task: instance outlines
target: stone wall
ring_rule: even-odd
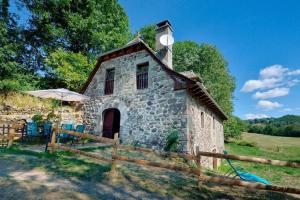
[[[85,93],[93,99],[84,105],[84,123],[89,124],[91,133],[97,134],[101,135],[102,129],[102,115],[103,111],[109,108],[118,108],[121,114],[120,131],[120,138],[122,143],[129,144],[138,144],[142,146],[149,147],[156,149],[161,149],[165,146],[166,136],[171,129],[173,125],[179,130],[181,143],[180,147],[182,151],[186,151],[187,138],[186,135],[187,120],[186,113],[186,97],[187,95],[185,90],[175,91],[173,90],[174,83],[172,79],[152,57],[145,51],[139,52],[123,56],[104,62],[100,67]],[[136,90],[136,65],[149,61],[148,81],[148,88],[143,90]],[[111,95],[104,95],[104,86],[106,69],[115,68],[115,78],[114,93]]]
[[[0,105],[0,121],[9,122],[15,122],[19,121],[28,120],[32,118],[35,114],[40,114],[42,115],[44,119],[46,119],[48,114],[53,111],[55,115],[60,116],[61,111],[63,111],[62,118],[62,122],[64,123],[68,123],[70,122],[76,124],[82,124],[83,122],[83,113],[80,107],[73,106],[73,107],[68,106],[64,106],[63,109],[59,108],[55,108],[54,110],[46,108],[21,108],[14,106],[8,106]]]
[[[214,151],[218,153],[223,153],[224,147],[224,142],[223,123],[221,119],[192,97],[188,96],[187,101],[187,112],[188,116],[187,120],[188,130],[188,150],[190,153],[194,151],[195,153],[197,146],[200,151],[207,151],[212,152]],[[201,160],[205,166],[212,167],[213,158],[205,158]],[[204,124],[202,124],[201,115],[202,111],[204,116]],[[218,164],[220,164],[220,160],[218,160]]]

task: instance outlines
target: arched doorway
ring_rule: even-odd
[[[101,136],[113,139],[115,133],[119,133],[120,129],[120,112],[119,110],[114,108],[110,108],[103,111],[103,135]]]

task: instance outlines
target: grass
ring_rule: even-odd
[[[65,177],[75,177],[80,179],[87,180],[101,179],[104,177],[104,173],[110,171],[112,165],[105,163],[100,163],[94,160],[82,157],[78,157],[74,158],[74,154],[67,152],[59,151],[54,154],[44,153],[46,152],[40,153],[21,149],[16,145],[9,149],[0,149],[0,158],[2,157],[8,159],[15,159],[15,155],[20,156],[20,161],[29,166],[33,168],[37,168],[47,172],[54,175],[59,175]],[[97,174],[97,176],[94,175]]]
[[[226,144],[226,148],[231,154],[242,155],[272,159],[290,161],[300,162],[300,138],[290,138],[246,133],[243,133],[242,140],[248,142],[235,141],[231,143]],[[246,171],[256,174],[268,180],[273,184],[283,186],[295,187],[300,188],[300,168],[293,168],[260,164],[238,161],[233,161],[234,165],[238,167],[242,167]],[[223,172],[227,171],[229,167],[225,160],[219,170]],[[256,144],[254,145],[246,145],[248,144]]]
[[[4,106],[8,106],[15,107],[19,109],[34,109],[41,108],[49,110],[51,110],[54,104],[52,103],[55,101],[47,99],[49,100],[47,100],[38,98],[25,94],[15,92],[11,92],[7,94],[1,94],[0,97],[0,105]]]

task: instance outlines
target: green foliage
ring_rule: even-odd
[[[59,116],[54,113],[54,111],[51,111],[47,116],[46,120],[49,121],[53,122],[60,118]]]
[[[237,117],[233,116],[230,116],[228,120],[225,122],[224,127],[224,136],[226,141],[227,141],[231,138],[238,138],[240,137],[242,132],[246,130],[246,125],[242,120]]]
[[[43,124],[44,123],[43,116],[39,113],[35,114],[32,118],[32,120],[38,124],[39,126]]]
[[[179,151],[178,147],[179,143],[179,131],[175,128],[173,127],[169,132],[167,136],[166,146],[165,146],[164,150],[167,151],[177,152]]]
[[[216,47],[208,44],[202,44],[200,45],[194,42],[188,41],[183,42],[176,42],[173,47],[173,68],[179,72],[192,70],[203,79],[205,85],[212,96],[221,107],[227,115],[231,115],[233,109],[233,105],[232,101],[233,97],[233,92],[235,88],[235,79],[230,73],[228,69],[226,60],[224,59],[222,55]]]
[[[16,22],[15,16],[9,13],[9,0],[0,1],[0,91],[5,92],[16,90],[26,89],[30,88],[35,83],[34,79],[34,75],[30,74],[23,66],[20,61],[21,57],[24,46],[22,42],[21,31]]]
[[[94,66],[88,62],[88,58],[80,53],[67,52],[61,49],[59,49],[49,55],[45,60],[48,79],[51,80],[51,86],[57,88],[62,87],[67,88],[74,91],[79,91],[81,87],[87,79],[88,75],[91,71]]]
[[[156,30],[156,25],[148,25],[143,27],[133,36],[136,37],[139,33],[141,38],[145,43],[146,43],[153,49],[155,49],[155,37],[156,33],[155,28]]]
[[[247,120],[248,126],[248,132],[252,133],[256,133],[270,135],[279,136],[300,137],[300,116],[291,115],[287,115],[279,118],[269,118],[259,119]]]
[[[124,10],[116,0],[84,0],[86,1],[70,0],[61,1],[53,0],[44,1],[30,0],[21,0],[32,14],[30,21],[30,25],[26,32],[26,35],[32,48],[38,51],[36,56],[39,57],[44,53],[50,53],[59,48],[76,53],[80,52],[84,55],[90,55],[92,58],[101,53],[123,45],[128,41],[130,35],[129,32],[128,18]],[[43,50],[39,51],[40,47]]]

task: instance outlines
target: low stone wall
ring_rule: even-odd
[[[54,110],[50,109],[42,108],[31,109],[27,108],[21,108],[10,106],[0,106],[0,121],[10,122],[14,122],[27,120],[32,118],[33,116],[37,114],[41,114],[45,120],[47,117],[47,115],[53,111],[55,115],[60,116],[62,110],[62,122],[65,123],[71,122],[75,124],[82,124],[83,122],[83,113],[81,109],[77,107],[77,108],[73,107],[65,106],[61,109],[62,108],[55,108]]]

